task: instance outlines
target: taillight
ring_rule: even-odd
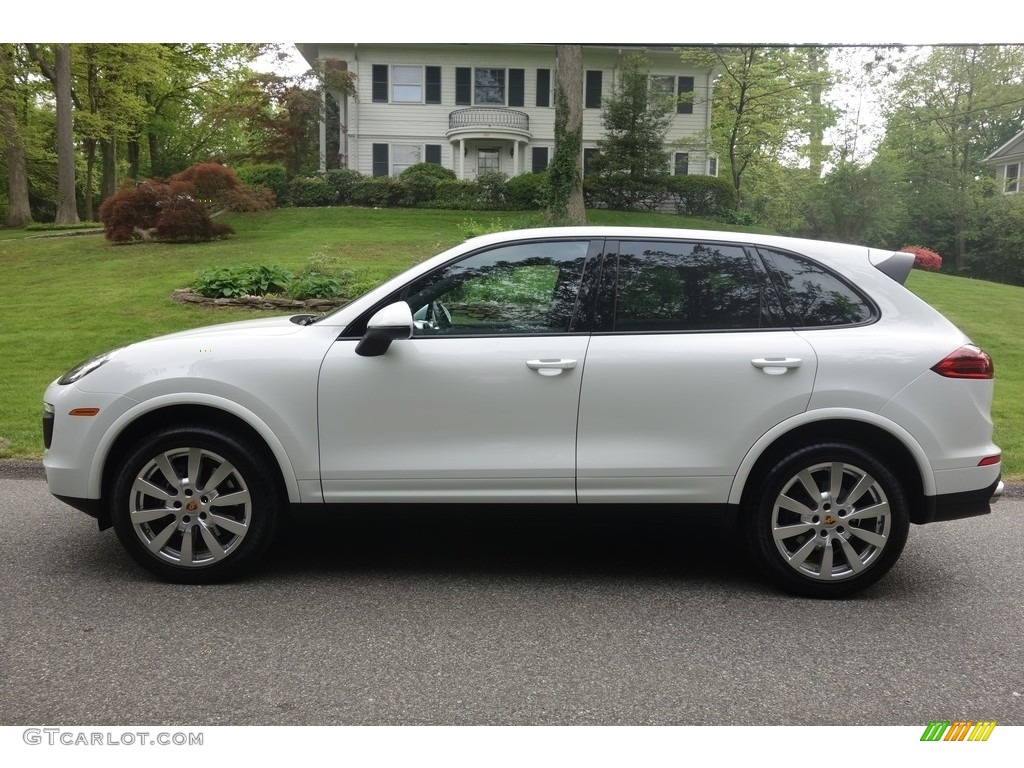
[[[945,377],[954,378],[979,379],[992,379],[994,375],[994,365],[990,356],[975,345],[964,345],[947,356],[930,369]]]

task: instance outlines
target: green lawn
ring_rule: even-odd
[[[357,287],[368,287],[461,240],[471,218],[487,227],[494,218],[515,225],[539,224],[538,215],[455,211],[324,208],[290,209],[227,218],[237,234],[223,241],[193,245],[151,244],[115,247],[97,234],[41,238],[40,233],[0,230],[0,350],[4,362],[0,385],[0,457],[35,458],[41,456],[41,394],[49,382],[79,361],[106,349],[167,332],[254,315],[253,310],[180,306],[169,299],[174,289],[188,285],[198,271],[212,267],[252,264],[280,265],[297,272],[313,257],[333,258],[355,273]],[[1024,323],[1024,292],[1018,288],[915,271],[909,282],[910,288],[945,313],[995,357],[997,370],[995,414],[998,441],[1004,451],[1004,474],[1024,479],[1024,440],[1018,426],[1024,422],[1024,356],[1013,335]],[[659,214],[630,214],[594,210],[587,215],[596,224],[724,228],[712,223]]]

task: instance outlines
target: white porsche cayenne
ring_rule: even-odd
[[[112,527],[135,560],[166,580],[208,583],[236,576],[264,556],[284,518],[302,505],[421,503],[488,504],[661,504],[683,513],[709,510],[736,518],[756,562],[781,588],[805,596],[842,597],[864,588],[890,570],[904,546],[910,525],[985,514],[1001,492],[999,448],[992,442],[993,361],[950,322],[903,286],[914,260],[909,254],[850,245],[725,232],[578,226],[505,232],[472,239],[427,260],[329,315],[268,318],[217,325],[136,343],[87,360],[49,385],[44,398],[45,469],[52,494]]]

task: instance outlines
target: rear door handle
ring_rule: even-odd
[[[541,375],[546,376],[553,376],[558,375],[564,370],[574,369],[578,362],[574,359],[549,359],[542,360],[538,359],[536,360],[529,360],[525,363],[530,369],[535,370]]]
[[[786,373],[787,370],[797,368],[802,364],[802,359],[798,358],[780,357],[775,358],[760,358],[751,360],[752,365],[768,375],[780,375]]]

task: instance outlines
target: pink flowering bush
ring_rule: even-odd
[[[942,264],[942,257],[937,253],[929,249],[920,246],[912,245],[902,246],[901,251],[913,254],[915,258],[914,267],[928,271],[940,271]]]

